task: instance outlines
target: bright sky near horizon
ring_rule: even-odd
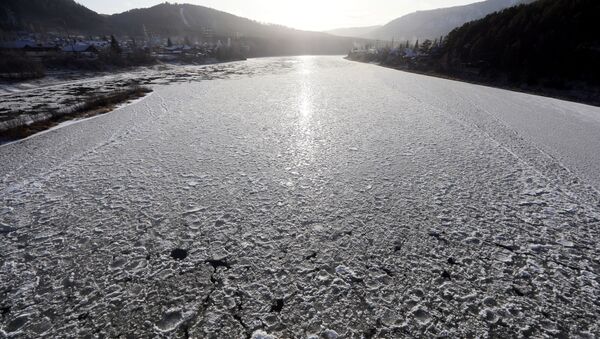
[[[279,24],[299,29],[319,31],[338,28],[379,25],[384,24],[395,18],[414,11],[454,6],[477,2],[482,0],[179,0],[170,2],[187,3],[209,7],[262,22]],[[122,12],[130,9],[148,7],[165,2],[164,0],[75,0],[98,13],[111,14]]]

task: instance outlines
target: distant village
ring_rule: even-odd
[[[244,59],[249,52],[249,47],[238,39],[216,39],[209,35],[204,39],[157,37],[138,39],[126,36],[77,36],[54,33],[47,33],[41,34],[24,32],[20,32],[9,37],[0,37],[0,78],[19,78],[36,77],[39,73],[51,68],[100,69],[113,67],[145,65],[160,62],[201,64]]]

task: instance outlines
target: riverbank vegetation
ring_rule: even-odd
[[[596,31],[597,13],[600,13],[600,2],[593,0],[540,0],[531,4],[509,8],[464,25],[454,30],[445,37],[433,41],[411,42],[398,46],[391,45],[381,48],[350,52],[349,59],[360,61],[377,62],[383,65],[407,70],[512,88],[587,102],[600,105],[600,39]]]
[[[123,89],[116,90],[110,93],[96,95],[92,94],[87,97],[80,102],[66,109],[57,111],[44,115],[39,115],[40,118],[34,119],[30,116],[25,119],[13,119],[10,126],[3,126],[4,130],[0,130],[0,143],[3,143],[22,139],[45,130],[52,128],[63,122],[76,119],[88,118],[93,116],[107,113],[114,110],[119,105],[142,97],[153,91],[147,87],[133,85]],[[17,111],[14,115],[18,115]]]

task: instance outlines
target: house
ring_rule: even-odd
[[[164,50],[166,54],[182,54],[183,50],[181,46],[167,46],[169,47],[164,47]]]
[[[80,55],[83,56],[92,57],[96,56],[99,52],[98,48],[91,44],[80,42],[68,44],[61,49],[63,53]]]
[[[110,47],[110,43],[109,41],[99,40],[86,40],[88,41],[83,41],[82,43],[94,46],[95,48],[99,50],[106,49]]]

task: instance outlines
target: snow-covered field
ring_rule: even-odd
[[[600,108],[401,72],[331,57],[300,57],[227,64],[234,77],[154,86],[154,94],[122,109],[0,148],[0,337],[113,337],[276,338],[475,337],[590,337],[599,336],[600,206]]]

